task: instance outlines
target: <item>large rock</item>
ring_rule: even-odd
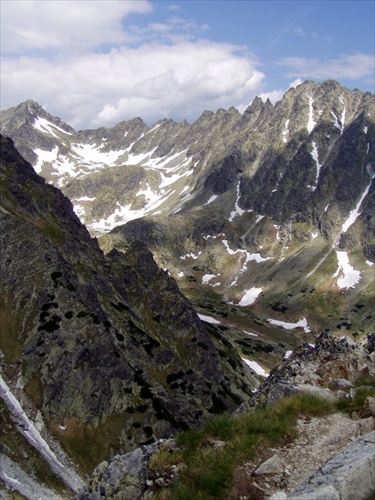
[[[308,481],[285,498],[291,500],[368,500],[375,490],[375,430],[373,432],[359,439],[339,453],[315,473]]]

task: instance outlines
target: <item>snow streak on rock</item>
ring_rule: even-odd
[[[324,167],[322,166],[324,165],[319,163],[318,152],[317,146],[315,142],[313,141],[312,143],[313,149],[311,153],[313,159],[314,159],[316,166],[316,176],[315,185],[311,188],[314,190],[316,189],[318,182],[321,168]]]
[[[17,400],[0,374],[0,395],[5,402],[13,416],[19,424],[20,431],[31,445],[36,448],[48,463],[53,471],[60,476],[67,485],[74,491],[78,491],[83,485],[81,478],[73,471],[66,468],[58,459],[48,444],[27,416],[18,400]]]
[[[246,364],[257,374],[265,378],[269,375],[257,362],[248,360],[249,359],[241,358],[245,364]]]
[[[348,218],[344,223],[342,227],[342,233],[345,233],[349,228],[356,220],[361,213],[359,212],[362,203],[369,191],[371,186],[372,180],[375,176],[375,174],[374,174],[371,179],[369,184],[366,187],[363,193],[354,210],[351,211]]]
[[[198,317],[203,321],[213,324],[220,324],[220,321],[217,320],[209,316],[204,315],[200,314],[198,314]]]
[[[307,126],[307,129],[310,135],[313,130],[316,124],[313,117],[313,98],[311,97],[309,97],[309,114]]]

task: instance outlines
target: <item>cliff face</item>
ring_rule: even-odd
[[[170,435],[177,430],[196,426],[211,414],[232,410],[251,388],[243,368],[236,378],[222,366],[218,353],[202,323],[189,302],[179,290],[175,280],[157,266],[151,253],[143,243],[133,243],[125,255],[114,251],[106,257],[73,212],[71,202],[57,189],[45,183],[15,149],[11,140],[1,137],[0,201],[0,250],[1,256],[0,291],[2,369],[12,388],[27,396],[35,409],[40,411],[48,427],[78,462],[88,470],[114,450],[128,450],[139,444]]]

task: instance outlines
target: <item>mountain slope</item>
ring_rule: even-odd
[[[38,417],[45,427],[62,445],[83,471],[91,471],[94,466],[115,451],[125,451],[155,439],[173,434],[178,430],[197,426],[210,415],[233,410],[258,382],[233,351],[230,360],[236,367],[236,371],[219,352],[190,303],[180,291],[174,279],[158,267],[146,246],[140,242],[132,244],[126,255],[113,250],[106,258],[73,211],[71,202],[56,188],[47,184],[19,154],[10,139],[1,137],[0,190],[0,250],[1,256],[0,291],[0,326],[1,372],[10,389],[28,410],[31,421]],[[1,452],[8,457],[10,451],[2,446]]]
[[[361,337],[375,328],[375,319],[372,313],[375,251],[375,203],[374,174],[375,100],[373,94],[347,89],[333,80],[321,83],[307,82],[289,90],[275,106],[257,97],[243,114],[234,109],[206,112],[192,125],[163,120],[149,128],[138,118],[107,128],[76,132],[31,101],[1,113],[2,129],[30,159],[38,172],[61,189],[72,201],[76,212],[92,234],[99,236],[100,245],[107,252],[114,248],[127,251],[131,242],[141,240],[147,243],[159,265],[168,269],[201,312],[226,313],[224,328],[246,328],[263,338],[292,341],[288,332],[309,338],[323,327]]]

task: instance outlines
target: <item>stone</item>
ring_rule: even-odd
[[[371,396],[367,397],[363,404],[362,412],[361,412],[363,417],[375,417],[375,397],[369,397]]]
[[[367,500],[375,490],[375,431],[358,439],[336,455],[315,473],[309,480],[287,496],[288,500],[335,500]]]
[[[299,384],[295,386],[296,391],[302,393],[313,395],[319,398],[333,403],[337,402],[338,398],[335,395],[330,389],[312,385],[310,384]]]
[[[279,474],[283,473],[284,469],[284,467],[281,459],[278,455],[274,455],[264,462],[256,469],[255,474],[258,475]]]

